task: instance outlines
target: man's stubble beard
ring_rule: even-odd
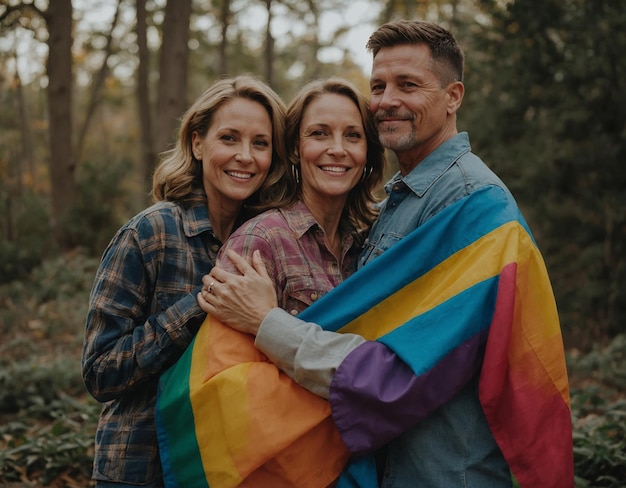
[[[410,149],[416,145],[416,132],[412,127],[409,132],[404,134],[397,134],[397,130],[393,129],[379,130],[379,140],[384,147],[395,152],[400,151],[404,151]]]

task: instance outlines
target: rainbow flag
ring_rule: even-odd
[[[573,454],[567,373],[556,305],[542,256],[512,196],[498,187],[486,187],[452,204],[300,314],[304,320],[316,322],[328,330],[358,333],[370,340],[380,340],[402,358],[418,377],[437,367],[448,367],[445,358],[465,344],[487,340],[479,387],[480,400],[492,431],[521,488],[573,486]],[[303,390],[277,370],[254,348],[252,340],[208,318],[195,340],[178,363],[162,376],[157,407],[157,428],[167,486],[222,488],[232,486],[326,486],[328,478],[338,476],[349,455],[329,420],[329,404]],[[376,486],[370,471],[344,471],[338,486]],[[268,395],[271,405],[255,404],[257,392],[265,390],[267,381],[271,392],[279,382],[286,396]],[[224,345],[225,351],[211,359],[205,354],[209,343]],[[254,481],[253,477],[259,475],[282,478],[283,484]],[[310,460],[305,474],[300,469],[299,457]],[[247,341],[249,346],[242,358],[241,343]],[[284,439],[283,432],[293,432],[296,438]],[[223,332],[209,341],[216,327]],[[203,386],[214,381],[219,384],[209,387]]]

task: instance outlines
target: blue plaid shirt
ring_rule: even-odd
[[[154,412],[158,380],[161,373],[179,357],[191,341],[205,317],[196,300],[196,295],[201,287],[201,279],[213,266],[221,244],[213,232],[205,203],[186,208],[173,202],[159,202],[136,216],[120,229],[104,252],[91,293],[82,361],[83,377],[87,388],[97,401],[104,403],[97,430],[93,474],[93,479],[161,486],[162,478],[155,429]]]

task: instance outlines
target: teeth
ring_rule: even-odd
[[[252,174],[248,173],[239,172],[235,171],[227,171],[226,173],[230,176],[238,178],[247,179],[252,178]]]
[[[347,172],[347,168],[342,167],[330,166],[319,167],[324,171],[336,173],[340,173]]]

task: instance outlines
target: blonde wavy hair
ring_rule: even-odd
[[[174,148],[162,154],[162,160],[153,175],[152,196],[155,201],[173,201],[189,205],[201,202],[207,203],[203,189],[202,170],[202,163],[193,156],[192,145],[192,136],[195,131],[201,137],[205,137],[210,127],[215,113],[225,103],[236,98],[242,98],[260,103],[268,112],[272,125],[272,162],[266,179],[259,190],[243,203],[249,209],[265,207],[264,202],[279,200],[285,197],[285,186],[278,184],[285,176],[288,171],[285,143],[285,126],[286,114],[285,105],[280,98],[268,85],[249,75],[242,75],[223,79],[216,82],[197,99],[183,115],[176,144]]]

